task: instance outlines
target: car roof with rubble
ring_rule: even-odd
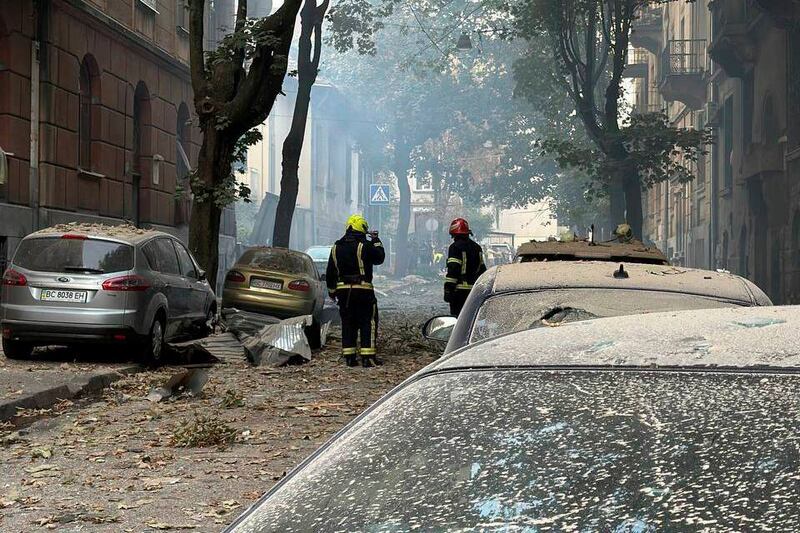
[[[496,367],[629,367],[647,368],[670,367],[763,369],[776,368],[800,369],[800,306],[778,306],[774,307],[743,307],[708,310],[680,311],[595,319],[508,334],[472,344],[445,356],[420,371],[419,375],[436,371],[460,369],[482,369]]]
[[[68,223],[54,225],[30,234],[27,238],[34,238],[68,234],[83,235],[90,238],[96,238],[107,239],[135,245],[157,236],[176,237],[165,232],[147,228],[139,228],[129,224],[112,225],[92,223]]]
[[[615,263],[604,261],[546,261],[502,265],[495,268],[492,293],[498,293],[579,288],[646,290],[690,294],[758,305],[771,305],[769,298],[753,283],[739,276],[726,272],[661,265],[634,263]]]
[[[665,255],[657,248],[646,245],[639,241],[621,242],[616,240],[607,242],[593,242],[586,240],[573,240],[569,241],[549,240],[547,241],[531,241],[521,244],[517,250],[517,258],[535,258],[541,261],[596,260],[611,261],[622,261],[666,265],[670,263]]]

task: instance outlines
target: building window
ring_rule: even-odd
[[[189,9],[188,0],[176,0],[176,9],[175,13],[176,27],[187,32],[189,28]]]
[[[0,199],[5,199],[7,192],[7,185],[9,177],[8,159],[6,154],[0,146]]]
[[[95,60],[92,56],[87,54],[83,59],[80,66],[79,83],[79,151],[78,166],[84,170],[92,170],[92,143],[93,137],[92,128],[94,111],[99,95],[99,71]]]

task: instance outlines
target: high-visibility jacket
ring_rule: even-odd
[[[447,268],[447,275],[445,279],[445,289],[461,289],[470,290],[479,276],[486,271],[482,247],[467,236],[456,236],[448,251]]]
[[[326,283],[330,294],[334,294],[337,290],[346,289],[372,289],[373,266],[382,264],[385,259],[385,251],[379,238],[373,238],[370,242],[364,233],[348,230],[344,236],[332,246],[326,271]]]

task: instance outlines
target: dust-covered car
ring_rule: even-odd
[[[603,261],[545,261],[505,265],[490,269],[475,284],[458,318],[448,317],[434,317],[424,328],[426,337],[448,342],[445,353],[478,341],[505,333],[587,319],[669,311],[746,306],[768,306],[772,304],[766,294],[750,281],[729,273],[653,264],[633,263],[622,264]]]
[[[746,531],[756,529],[787,531],[800,530],[800,460],[797,421],[800,411],[800,307],[702,310],[602,319],[506,335],[465,348],[433,363],[390,392],[291,472],[227,530],[235,533],[373,531]]]
[[[323,283],[311,257],[305,253],[284,248],[256,247],[245,251],[227,274],[225,279],[222,302],[224,308],[233,308],[265,314],[278,318],[286,318],[304,315],[312,315],[313,323],[307,332],[312,347],[318,347],[320,342],[320,318],[323,308],[327,290]]]
[[[2,279],[2,303],[0,307],[3,351],[8,358],[29,357],[34,346],[43,345],[67,345],[87,343],[108,343],[123,347],[140,346],[142,354],[152,362],[160,361],[163,343],[167,340],[202,332],[216,316],[216,299],[203,271],[177,237],[158,231],[137,229],[130,226],[71,225],[50,228],[31,234],[21,241]]]
[[[668,265],[669,261],[663,253],[658,248],[646,245],[639,241],[620,242],[616,240],[605,242],[596,242],[588,240],[573,240],[569,241],[550,240],[546,241],[531,241],[521,244],[516,251],[515,262],[574,261],[586,260],[593,261],[602,261],[649,264],[658,265]]]
[[[316,245],[307,249],[305,253],[311,257],[316,267],[321,279],[324,281],[326,270],[332,247],[331,245]]]

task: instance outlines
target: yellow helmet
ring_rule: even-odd
[[[363,233],[367,233],[368,229],[368,222],[362,215],[358,214],[352,214],[348,219],[346,223],[346,230],[351,229],[351,228],[355,231]]]

